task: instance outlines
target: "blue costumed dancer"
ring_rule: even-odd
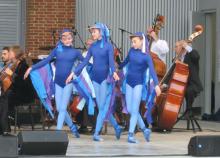
[[[64,123],[64,120],[67,125],[68,125],[72,133],[75,137],[79,138],[80,136],[78,132],[77,127],[72,121],[72,120],[67,111],[67,107],[73,90],[73,85],[74,84],[70,83],[67,84],[67,79],[71,72],[74,68],[74,62],[78,60],[82,61],[84,59],[83,58],[80,52],[72,47],[73,36],[71,30],[67,29],[63,29],[61,33],[60,41],[58,42],[57,46],[50,54],[47,58],[34,65],[27,70],[24,77],[25,79],[30,73],[30,72],[40,68],[44,66],[49,63],[49,62],[55,58],[56,61],[55,64],[56,69],[54,83],[55,81],[55,97],[56,107],[59,114],[58,115],[57,125],[56,129],[61,131]]]
[[[109,75],[113,77],[115,80],[119,80],[119,78],[115,71],[114,61],[113,56],[113,47],[108,40],[109,36],[109,30],[106,25],[105,25],[101,23],[96,23],[95,25],[89,28],[91,33],[92,37],[96,42],[93,43],[89,49],[86,57],[83,62],[79,65],[78,65],[74,71],[70,76],[71,79],[74,75],[78,76],[81,72],[84,67],[88,64],[91,57],[93,57],[93,66],[91,72],[91,78],[95,91],[96,98],[96,102],[98,106],[99,112],[97,117],[96,126],[95,132],[93,138],[94,141],[101,141],[103,140],[100,136],[99,134],[101,130],[108,111],[109,109],[110,101],[113,88],[111,83],[108,83],[107,79]],[[120,137],[122,130],[121,128],[116,121],[112,114],[110,114],[108,118],[110,122],[113,126],[115,130],[115,134],[117,139],[120,139]]]
[[[146,84],[145,80],[146,78],[146,72],[149,67],[150,76],[151,75],[152,76],[155,86],[155,90],[157,95],[160,95],[161,91],[158,85],[158,80],[156,75],[151,57],[148,52],[149,48],[148,47],[148,42],[144,34],[145,33],[138,32],[129,37],[131,38],[132,45],[132,49],[131,47],[126,58],[120,65],[119,67],[120,69],[127,65],[127,72],[125,76],[126,77],[125,82],[126,82],[125,89],[125,97],[126,101],[127,109],[131,117],[130,118],[130,123],[128,137],[128,142],[131,143],[135,143],[137,142],[134,136],[134,131],[137,123],[138,125],[142,131],[147,142],[148,140],[149,142],[151,130],[145,127],[145,125],[139,112],[139,108],[142,97]]]

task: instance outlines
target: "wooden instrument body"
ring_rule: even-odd
[[[81,110],[77,109],[77,105],[78,105],[80,101],[80,97],[78,96],[74,96],[73,99],[72,103],[71,103],[69,108],[71,112],[72,112],[76,115],[80,112],[80,111]]]
[[[155,52],[150,52],[150,54],[152,58],[154,65],[155,70],[159,81],[163,78],[166,73],[166,65],[158,56]],[[165,21],[165,17],[159,14],[157,14],[157,15],[154,19],[152,27],[152,32],[153,30],[156,34],[156,36],[158,36],[160,29],[164,27]],[[149,42],[149,50],[151,50],[152,43],[154,39],[149,34],[148,38],[150,39]]]
[[[158,56],[158,55],[152,52],[150,53],[152,58],[155,70],[159,81],[163,78],[166,73],[166,65]]]
[[[0,73],[0,79],[2,83],[2,88],[5,93],[7,90],[8,90],[12,83],[12,78],[13,72],[8,66],[7,64],[2,70]]]
[[[161,81],[164,76],[166,73],[167,69],[166,65],[158,56],[155,52],[150,52],[151,57],[153,62],[155,71],[157,75],[159,81]],[[152,27],[152,30],[149,32],[154,31],[158,36],[160,29],[164,27],[165,19],[165,17],[159,14],[157,14],[157,15],[154,19]],[[147,109],[146,108],[146,104],[145,102],[141,102],[140,107],[140,112],[143,117]],[[151,50],[152,43],[154,39],[149,35],[148,34],[149,44],[149,50]],[[155,115],[155,108],[153,108],[153,115]]]
[[[163,93],[157,98],[156,103],[157,112],[157,116],[156,120],[158,129],[162,129],[171,130],[175,124],[177,120],[178,114],[182,104],[184,98],[186,86],[188,81],[189,71],[188,65],[181,62],[177,62],[171,78],[169,81],[168,88],[165,93]]]
[[[4,92],[6,92],[10,87],[12,83],[12,78],[10,76],[6,77],[2,82],[3,87],[2,85],[2,87]]]
[[[177,60],[181,54],[182,53],[178,54],[174,61],[175,62],[175,67],[168,84],[168,89],[164,92],[156,99],[155,108],[153,111],[153,113],[155,124],[158,129],[167,130],[171,130],[175,124],[177,120],[180,108],[181,108],[182,103],[185,96],[185,92],[188,80],[189,74],[189,70],[188,65],[181,62]],[[197,37],[202,34],[204,28],[200,25],[196,25],[195,28],[195,32],[190,35],[188,40],[185,41],[188,43],[192,43],[193,40]],[[163,81],[167,76],[169,74],[170,70],[164,75],[165,77],[161,80],[161,84]]]

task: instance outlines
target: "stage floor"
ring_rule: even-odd
[[[175,127],[172,132],[168,133],[163,133],[153,132],[151,138],[150,143],[145,141],[141,132],[138,132],[136,135],[137,140],[140,141],[136,144],[127,143],[127,132],[123,133],[120,140],[115,140],[114,132],[112,127],[108,127],[108,132],[106,135],[102,135],[102,138],[104,138],[104,142],[94,142],[91,135],[81,135],[81,139],[73,138],[68,129],[69,143],[66,155],[68,157],[127,157],[131,157],[129,156],[136,157],[191,157],[187,155],[188,151],[187,147],[189,142],[190,138],[197,135],[220,135],[220,122],[215,122],[199,121],[199,122],[203,130],[204,131],[195,133],[191,130],[186,130],[186,121],[180,121]],[[43,157],[42,155],[37,157]]]

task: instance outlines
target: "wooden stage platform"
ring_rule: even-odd
[[[139,142],[136,144],[131,144],[127,142],[127,132],[122,133],[121,140],[115,140],[114,132],[112,127],[108,127],[108,133],[102,136],[105,140],[102,142],[94,142],[91,135],[81,135],[81,139],[74,138],[67,129],[69,139],[69,143],[66,155],[66,157],[191,157],[187,155],[189,149],[187,148],[190,138],[197,135],[220,135],[220,122],[215,122],[199,121],[203,131],[194,133],[190,130],[186,130],[186,121],[180,121],[175,127],[171,133],[163,133],[153,132],[150,143],[145,141],[141,132],[136,133],[136,137]],[[45,156],[46,158],[51,157],[49,156]],[[45,157],[43,156],[37,156],[40,157]]]

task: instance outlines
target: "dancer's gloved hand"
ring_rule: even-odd
[[[158,96],[160,96],[161,92],[161,90],[158,84],[155,88],[156,94]]]
[[[116,81],[120,80],[120,79],[116,72],[114,72],[113,75],[114,80]]]
[[[24,75],[24,79],[26,79],[29,75],[32,69],[32,67],[29,67],[26,71]]]
[[[75,74],[73,73],[75,72],[71,72],[67,79],[66,80],[66,84],[67,84],[72,81],[73,78]]]

